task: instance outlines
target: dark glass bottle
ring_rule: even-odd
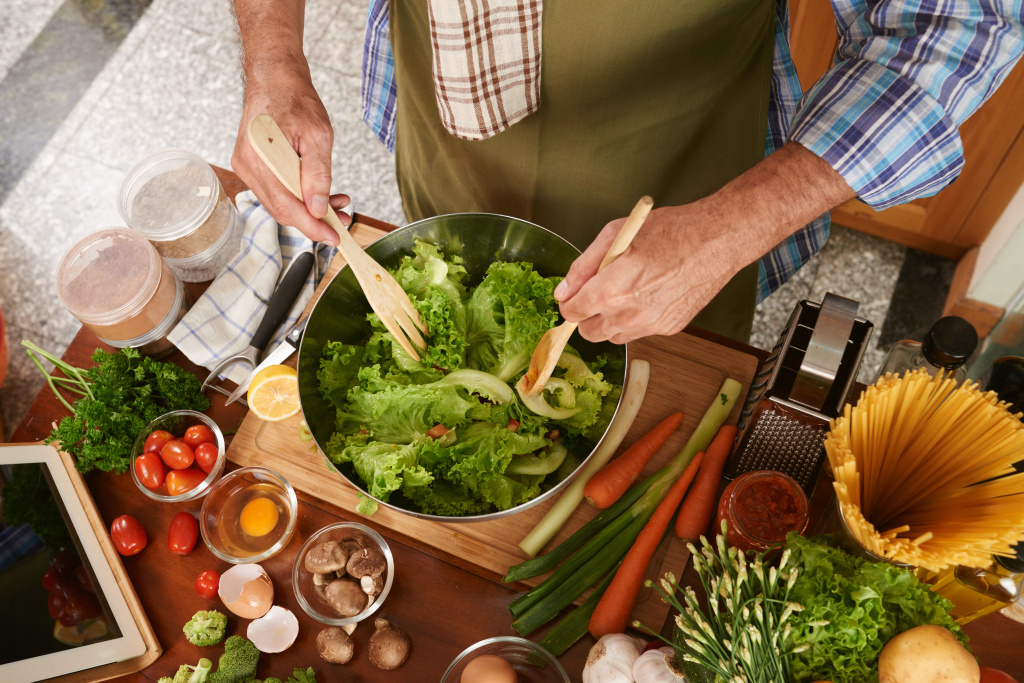
[[[1016,356],[1007,356],[995,360],[987,374],[988,378],[983,389],[996,392],[1000,400],[1009,404],[1008,410],[1013,413],[1024,413],[1024,358]],[[1016,462],[1014,466],[1017,472],[1024,472],[1024,460]]]
[[[909,370],[926,369],[933,377],[941,371],[949,372],[958,382],[962,382],[966,377],[965,363],[977,347],[978,337],[975,329],[969,322],[956,316],[946,316],[935,322],[921,342],[910,340],[901,340],[892,346],[883,360],[876,375],[876,379],[888,373],[900,376]]]

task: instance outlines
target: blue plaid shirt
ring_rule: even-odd
[[[1021,0],[832,0],[840,40],[834,65],[804,96],[790,55],[788,0],[776,0],[775,46],[765,155],[793,139],[829,162],[864,201],[877,211],[936,193],[956,178],[965,163],[958,127],[994,92],[1020,57],[1024,46],[1024,8]],[[370,0],[363,63],[363,118],[388,149],[394,151],[396,87],[388,24],[388,0]],[[801,267],[827,240],[830,222],[827,213],[782,242],[760,259],[758,300],[765,298]]]

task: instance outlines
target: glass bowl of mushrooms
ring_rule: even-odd
[[[293,586],[300,605],[309,616],[325,624],[341,627],[352,626],[375,613],[380,607],[390,591],[394,576],[394,562],[392,554],[385,539],[369,527],[353,522],[339,522],[323,528],[310,536],[298,554],[293,570]]]

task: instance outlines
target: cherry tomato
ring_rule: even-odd
[[[164,445],[175,438],[170,432],[163,430],[156,430],[149,435],[146,440],[143,451],[145,453],[159,453]]]
[[[203,472],[208,473],[214,469],[219,455],[219,450],[216,443],[207,442],[198,445],[195,449],[194,455],[196,464],[201,468]]]
[[[220,576],[215,570],[205,570],[199,574],[195,582],[195,590],[201,597],[212,600],[216,598],[218,594]]]
[[[980,670],[980,683],[1017,683],[1016,679],[1005,672],[981,665]]]
[[[54,592],[59,583],[59,578],[55,567],[51,566],[49,570],[44,575],[42,579],[42,584],[45,590],[49,593]],[[56,619],[56,616],[52,617]]]
[[[205,480],[206,474],[199,469],[191,468],[186,469],[174,470],[168,472],[165,482],[169,496],[175,496],[191,490],[197,486]]]
[[[76,585],[81,588],[90,593],[95,593],[95,590],[92,584],[91,578],[86,570],[84,565],[79,565],[75,570],[73,575]]]
[[[194,452],[192,447],[182,441],[176,440],[171,440],[164,444],[160,452],[161,459],[170,467],[177,470],[181,470],[190,467],[194,460]]]
[[[67,597],[67,604],[64,611],[78,624],[86,620],[101,615],[101,607],[96,597],[89,593],[83,591],[75,590],[70,593]]]
[[[170,524],[168,534],[168,549],[173,553],[181,555],[187,555],[193,550],[199,533],[198,525],[196,519],[189,512],[180,512],[175,515]]]
[[[121,555],[128,556],[137,554],[143,550],[148,542],[144,527],[131,515],[122,515],[113,520],[111,527],[111,537],[117,550]]]
[[[62,592],[58,590],[49,593],[48,598],[48,612],[50,617],[57,620],[64,612],[66,600]]]
[[[157,490],[163,485],[166,474],[166,468],[160,456],[154,452],[146,452],[136,457],[134,463],[134,469],[139,482],[149,490]]]
[[[187,429],[183,438],[184,442],[194,449],[201,444],[206,443],[211,443],[215,442],[215,438],[211,429],[204,425],[194,425]]]

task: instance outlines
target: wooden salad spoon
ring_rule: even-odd
[[[538,394],[550,378],[558,360],[570,337],[577,328],[577,323],[565,321],[560,325],[550,329],[544,334],[534,351],[527,372],[520,382],[523,389],[527,395]],[[653,199],[649,196],[644,196],[638,202],[625,221],[614,241],[598,267],[598,274],[628,248],[653,207]]]
[[[428,330],[413,302],[390,273],[365,252],[351,236],[333,209],[329,208],[322,220],[337,232],[339,239],[339,251],[353,272],[373,310],[377,313],[385,327],[408,354],[418,361],[420,357],[413,345],[425,350],[427,344],[422,336],[428,334]],[[248,126],[248,138],[257,153],[289,191],[301,202],[301,159],[270,114],[258,114]]]

